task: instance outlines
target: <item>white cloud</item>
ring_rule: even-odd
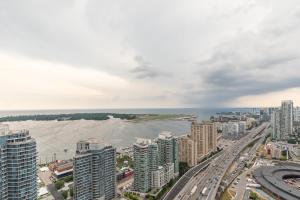
[[[42,1],[31,0],[24,2],[0,1],[0,71],[0,83],[8,86],[0,88],[0,92],[6,96],[0,100],[0,109],[29,108],[138,107],[207,106],[231,106],[233,101],[237,107],[247,103],[244,97],[249,96],[254,99],[257,95],[257,105],[261,101],[259,94],[283,91],[300,86],[297,76],[300,64],[299,38],[300,6],[297,0],[278,1],[264,0],[240,0],[170,1],[106,1],[88,0],[66,1]]]

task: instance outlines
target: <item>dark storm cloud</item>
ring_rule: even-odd
[[[273,48],[275,38],[271,38],[271,43],[265,43],[264,38],[253,34],[247,34],[219,46],[209,59],[199,62],[198,66],[200,69],[197,73],[196,78],[201,84],[202,88],[198,90],[196,86],[183,95],[188,103],[197,103],[205,105],[223,105],[231,101],[240,97],[252,95],[257,95],[280,91],[292,88],[300,87],[300,81],[298,72],[300,71],[300,56],[296,46],[288,39],[281,41],[276,44],[277,48]],[[185,98],[190,95],[193,98]],[[245,40],[242,44],[241,40]]]

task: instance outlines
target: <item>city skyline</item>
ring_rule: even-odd
[[[155,108],[178,107],[245,107],[280,106],[280,99],[293,99],[296,106],[300,104],[300,84],[298,76],[300,55],[298,49],[299,37],[299,7],[296,0],[283,1],[245,1],[241,0],[219,1],[206,1],[187,2],[173,1],[166,2],[154,1],[143,3],[138,1],[126,2],[74,1],[69,2],[53,1],[44,2],[30,1],[14,3],[4,1],[0,3],[0,26],[0,76],[1,92],[0,110],[37,109],[116,108]]]

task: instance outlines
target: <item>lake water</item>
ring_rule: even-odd
[[[68,121],[34,121],[12,122],[7,122],[12,130],[25,129],[29,130],[31,135],[37,140],[38,153],[40,162],[44,162],[52,160],[55,153],[56,155],[56,159],[61,159],[72,158],[75,152],[76,142],[82,139],[86,139],[92,137],[97,139],[105,144],[111,144],[117,147],[125,147],[131,145],[139,137],[154,139],[161,131],[170,131],[178,136],[188,133],[190,130],[190,122],[186,121],[179,121],[169,120],[137,122],[137,123],[124,120],[114,119],[104,121],[92,121],[88,120]],[[156,114],[192,114],[198,116],[198,120],[204,120],[215,114],[216,112],[229,111],[249,111],[245,109],[188,109],[140,109],[86,110],[65,110],[37,111],[0,111],[0,116],[15,115],[48,114],[67,113],[90,112],[107,112],[120,113],[143,114],[151,113]],[[67,148],[67,152],[63,151]]]

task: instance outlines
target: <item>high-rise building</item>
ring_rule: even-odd
[[[293,120],[300,122],[300,107],[296,107],[294,113],[295,111],[295,116],[294,114],[295,118],[294,116],[295,119]]]
[[[156,171],[158,168],[158,148],[157,144],[148,139],[145,139],[139,138],[133,146],[134,164],[134,190],[143,193],[147,193],[151,188],[151,180],[152,172]]]
[[[281,110],[277,109],[278,110],[274,110],[271,116],[271,120],[272,132],[272,139],[275,140],[281,140],[281,127],[280,129],[281,122],[280,124],[281,120]]]
[[[282,139],[288,139],[289,136],[292,135],[293,131],[293,101],[289,100],[285,100],[281,102],[281,133]]]
[[[199,162],[204,156],[211,152],[216,150],[217,140],[217,130],[215,124],[211,122],[203,122],[199,123],[195,121],[193,121],[191,127],[191,136],[192,140],[196,142],[197,161]]]
[[[74,158],[74,200],[88,200],[101,199],[110,200],[116,197],[116,172],[115,168],[116,162],[116,149],[110,145],[106,146],[102,146],[96,139],[90,139],[86,140],[80,141],[77,144],[76,154]]]
[[[37,158],[36,141],[29,135],[29,131],[25,130],[17,131],[9,131],[7,126],[2,126],[1,130],[0,141],[0,200],[33,200],[37,199]]]
[[[179,160],[182,162],[186,162],[190,168],[196,165],[197,163],[197,152],[196,154],[197,143],[193,140],[191,139],[190,135],[185,135],[178,138],[179,144]]]
[[[158,155],[159,160],[158,164],[161,166],[172,163],[174,164],[174,172],[177,173],[179,172],[179,163],[178,158],[179,160],[178,151],[178,139],[171,134],[171,132],[164,132],[160,133],[157,139],[158,149]]]
[[[178,143],[177,138],[173,136],[168,132],[162,132],[156,140],[152,141],[153,140],[139,138],[133,146],[134,168],[134,190],[138,192],[145,193],[154,188],[160,188],[166,184],[178,174],[175,170],[179,171],[178,150]]]

